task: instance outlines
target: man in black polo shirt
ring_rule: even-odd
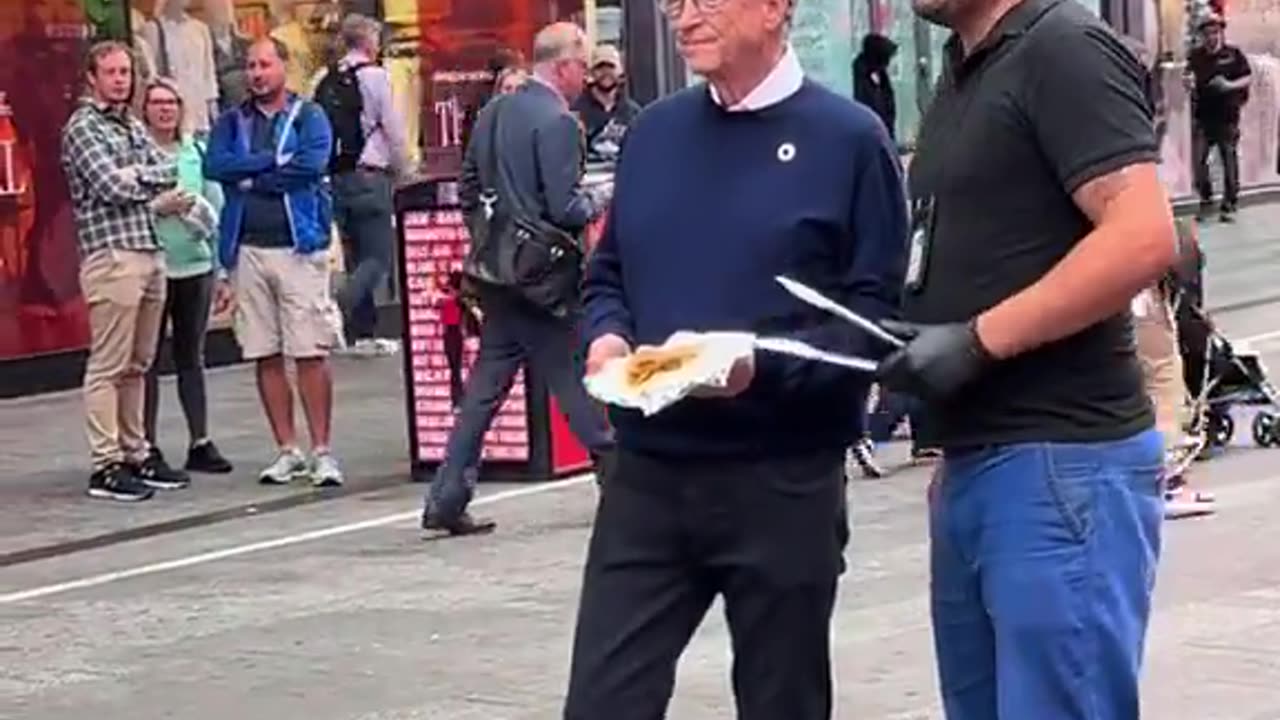
[[[915,0],[918,13],[953,30],[939,91],[922,125],[910,173],[913,227],[904,323],[892,326],[910,342],[882,363],[881,383],[928,401],[933,439],[946,455],[931,489],[932,611],[944,706],[949,720],[1137,720],[1138,675],[1160,543],[1162,450],[1134,350],[1128,304],[1138,291],[1153,284],[1173,260],[1176,248],[1169,202],[1156,174],[1157,144],[1139,63],[1102,22],[1071,0]]]
[[[1202,44],[1190,53],[1188,61],[1193,83],[1195,181],[1200,200],[1200,219],[1206,219],[1212,211],[1213,189],[1208,167],[1208,159],[1211,152],[1217,150],[1223,166],[1223,196],[1220,208],[1221,218],[1224,222],[1232,222],[1238,205],[1239,181],[1239,166],[1238,149],[1240,135],[1239,126],[1241,109],[1246,102],[1252,78],[1249,63],[1241,50],[1225,42],[1225,20],[1215,15],[1210,15],[1199,22]]]

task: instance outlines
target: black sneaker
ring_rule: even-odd
[[[1234,206],[1225,204],[1220,208],[1220,220],[1224,223],[1234,223],[1236,219],[1236,210]]]
[[[220,452],[216,445],[210,440],[206,440],[193,446],[189,449],[187,459],[184,467],[187,471],[215,474],[227,474],[233,472],[233,466]]]
[[[137,480],[129,469],[119,464],[114,464],[91,474],[87,493],[89,497],[124,502],[140,502],[152,498],[154,494],[153,490]]]
[[[190,478],[186,473],[176,470],[169,465],[160,451],[153,447],[145,460],[140,464],[134,464],[129,467],[136,479],[151,488],[162,490],[176,490],[185,488],[190,485]]]

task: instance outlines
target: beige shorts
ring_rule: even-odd
[[[245,359],[252,360],[279,355],[297,359],[326,357],[340,343],[342,332],[340,313],[330,294],[328,252],[319,252],[303,255],[287,248],[263,248],[247,246],[240,249],[238,264],[232,276],[236,296],[235,333]]]

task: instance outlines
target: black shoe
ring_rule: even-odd
[[[1196,219],[1199,221],[1206,221],[1212,217],[1214,209],[1212,202],[1202,200],[1199,205],[1196,215]]]
[[[154,496],[154,491],[136,479],[129,469],[119,464],[114,464],[91,474],[87,494],[92,498],[113,500],[120,502],[138,502],[148,500]]]
[[[1234,206],[1224,204],[1220,210],[1220,220],[1224,223],[1234,223],[1236,219],[1236,210]]]
[[[149,487],[160,490],[174,490],[186,488],[190,485],[190,478],[186,473],[176,470],[169,465],[160,451],[153,447],[145,460],[141,464],[129,466],[135,478]]]
[[[189,471],[213,474],[227,474],[233,472],[233,466],[220,452],[216,445],[210,439],[190,447],[184,468]]]
[[[422,520],[422,530],[434,533],[444,532],[452,536],[481,535],[489,534],[495,531],[497,523],[489,519],[475,518],[465,511],[455,519],[447,521],[428,509],[424,514]]]

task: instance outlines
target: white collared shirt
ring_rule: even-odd
[[[804,73],[793,47],[789,45],[781,59],[764,79],[739,102],[726,109],[731,112],[747,112],[760,110],[783,102],[801,89],[804,79]],[[720,96],[714,86],[708,85],[712,99],[718,104],[723,105]]]

